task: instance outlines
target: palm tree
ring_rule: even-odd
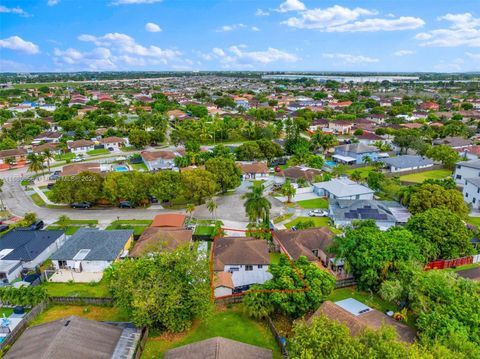
[[[355,170],[351,173],[350,177],[353,181],[357,181],[357,182],[361,180],[362,176],[361,177],[361,172],[359,170]]]
[[[207,208],[212,215],[213,218],[215,219],[215,218],[214,214],[217,207],[217,205],[213,198],[210,198],[207,203]]]
[[[373,162],[370,156],[366,155],[365,154],[362,158],[363,163],[369,165],[367,164],[371,164]]]
[[[43,156],[44,160],[47,162],[48,172],[51,172],[50,166],[50,162],[54,159],[54,156],[52,152],[48,149],[46,149],[45,151],[44,149]]]
[[[186,211],[190,216],[189,221],[191,222],[194,210],[195,210],[195,205],[191,203],[190,203],[186,205]]]
[[[246,213],[252,223],[258,223],[260,219],[261,219],[267,222],[269,218],[269,212],[271,207],[271,203],[263,196],[263,192],[265,188],[262,184],[252,186],[250,192],[244,194],[242,198],[246,199],[244,205]]]
[[[35,172],[35,174],[36,174],[44,168],[43,162],[43,158],[41,155],[37,155],[33,153],[32,153],[27,156],[27,158],[30,162],[28,166],[28,171],[31,172]]]
[[[282,185],[281,191],[284,196],[287,196],[287,202],[290,203],[293,196],[295,196],[296,192],[296,188],[294,187],[289,179],[287,179],[287,180],[283,186]]]

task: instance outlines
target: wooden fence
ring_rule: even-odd
[[[139,359],[141,356],[145,347],[147,339],[148,339],[148,332],[149,332],[147,327],[144,327],[142,330],[141,336],[136,348],[135,351],[133,358],[135,359]]]
[[[269,328],[277,343],[284,358],[288,358],[289,357],[288,352],[286,348],[286,342],[285,338],[280,335],[270,317],[267,316],[266,321]]]
[[[24,331],[28,327],[29,323],[37,317],[47,306],[47,302],[42,302],[34,307],[24,316],[22,320],[5,339],[0,345],[0,351],[2,351],[8,346],[12,345]]]
[[[50,297],[50,302],[57,304],[62,304],[83,305],[87,304],[92,305],[100,305],[109,306],[113,305],[113,299],[111,298],[86,297],[60,297],[56,296],[54,297]]]

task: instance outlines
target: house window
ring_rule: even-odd
[[[232,272],[239,271],[239,268],[237,267],[232,267],[227,271]]]
[[[468,191],[465,195],[466,198],[470,197],[469,196]]]
[[[245,267],[245,271],[252,271],[253,270],[253,266],[251,265],[246,265]]]
[[[473,203],[476,203],[476,198],[473,198]]]
[[[461,175],[456,175],[456,179],[461,179]]]
[[[258,269],[262,269],[263,267],[263,265],[258,265],[257,267]]]
[[[63,260],[59,260],[58,262],[59,268],[63,269],[67,267],[67,261]]]

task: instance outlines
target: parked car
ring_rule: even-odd
[[[47,185],[47,189],[51,190],[54,186],[56,184],[54,183],[50,183],[48,184]]]
[[[119,203],[119,208],[133,208],[135,207],[132,202],[128,201],[122,201],[120,202]]]
[[[90,208],[92,207],[92,203],[87,201],[83,201],[81,202],[75,202],[70,204],[71,209],[72,208],[76,208],[85,209]]]
[[[24,231],[30,231],[41,230],[44,226],[44,222],[41,220],[37,220],[30,225],[26,227],[21,227],[17,228],[17,230]]]
[[[324,217],[328,216],[328,212],[324,210],[318,209],[316,209],[311,211],[307,214],[311,217]]]
[[[147,195],[147,197],[150,203],[157,203],[159,202],[157,198],[156,197],[151,195]]]
[[[79,157],[76,157],[72,159],[72,162],[79,162],[83,161],[83,158]]]
[[[49,175],[49,180],[53,181],[57,180],[60,176],[61,171],[57,171],[59,170],[55,171],[50,177]]]

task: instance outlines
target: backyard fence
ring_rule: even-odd
[[[266,319],[267,324],[275,339],[279,347],[284,358],[288,358],[289,356],[286,347],[286,342],[285,338],[280,335],[270,317],[267,316]]]
[[[480,254],[478,255],[474,255],[460,258],[445,260],[440,260],[431,262],[427,264],[424,268],[425,271],[437,269],[444,269],[449,268],[456,267],[469,264],[480,263]]]
[[[137,359],[139,359],[141,356],[145,347],[147,339],[148,339],[148,332],[149,332],[147,327],[144,327],[142,330],[141,336],[137,346],[135,350],[134,357],[132,358]]]
[[[444,169],[446,168],[442,165],[432,165],[434,166],[424,168],[420,168],[406,171],[396,172],[387,172],[384,174],[388,177],[402,176],[406,175],[419,173],[426,172],[434,170],[439,170]]]
[[[357,284],[355,278],[348,278],[344,279],[338,280],[336,282],[335,289],[347,287],[354,286]]]
[[[9,346],[15,342],[16,340],[23,332],[28,326],[30,322],[36,318],[47,306],[47,302],[42,302],[34,307],[23,317],[21,322],[16,326],[0,345],[0,351],[4,351],[5,347]]]
[[[86,297],[63,297],[55,296],[50,298],[50,302],[57,304],[62,304],[85,305],[100,305],[109,306],[113,305],[113,298]]]
[[[235,296],[231,296],[220,298],[215,298],[215,303],[221,305],[226,305],[235,304],[243,302],[243,295],[233,295]]]

